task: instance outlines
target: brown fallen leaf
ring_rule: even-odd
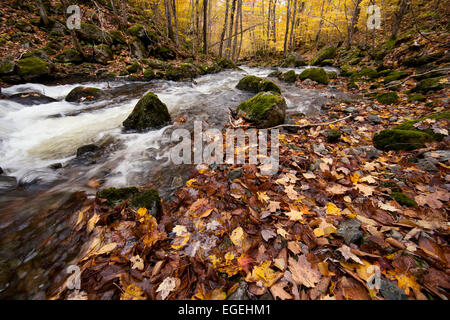
[[[298,258],[298,261],[289,256],[289,269],[292,275],[292,279],[298,284],[301,284],[309,288],[315,287],[316,283],[320,281],[321,275],[319,271],[315,269],[313,269],[311,263],[307,260],[306,255],[303,255]]]

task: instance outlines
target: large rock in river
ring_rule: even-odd
[[[272,92],[261,92],[249,100],[240,104],[237,109],[238,115],[254,123],[258,128],[268,128],[284,123],[287,105],[284,98],[279,94]]]
[[[301,73],[299,77],[302,81],[306,79],[310,79],[319,83],[324,84],[328,84],[328,76],[324,69],[322,68],[308,68]]]
[[[44,80],[50,77],[52,69],[52,64],[39,57],[35,56],[30,56],[19,60],[18,65],[19,68],[18,73],[25,81],[31,81]]]
[[[77,102],[92,101],[100,99],[106,96],[106,94],[100,89],[96,88],[79,86],[79,87],[74,88],[67,96],[65,100],[68,102]]]
[[[280,89],[276,84],[269,80],[263,80],[262,78],[252,75],[248,75],[241,79],[236,87],[237,88],[244,91],[255,92],[253,93],[273,91],[277,93],[281,93]]]
[[[162,102],[159,99],[155,94],[149,92],[138,102],[129,117],[122,123],[126,131],[132,130],[140,132],[153,128],[158,128],[163,126],[172,120],[171,118],[166,105]]]

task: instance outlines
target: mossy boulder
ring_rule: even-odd
[[[76,32],[80,38],[80,39],[90,43],[100,44],[104,43],[108,44],[112,44],[113,40],[109,33],[103,31],[98,27],[95,25],[87,23],[81,23],[80,29],[77,29]]]
[[[0,76],[9,75],[14,74],[15,71],[17,66],[16,65],[14,62],[6,60],[2,61],[0,61]]]
[[[259,84],[258,88],[259,92],[269,92],[269,91],[281,94],[281,89],[273,82],[269,80],[262,80]]]
[[[409,67],[419,67],[430,63],[438,60],[444,56],[446,54],[442,51],[427,55],[419,55],[407,58],[404,62],[404,66],[405,65]]]
[[[134,37],[143,38],[146,36],[146,31],[143,25],[141,24],[137,24],[132,26],[131,26],[127,29],[127,33],[132,36]]]
[[[85,102],[94,101],[105,97],[106,95],[101,89],[90,87],[79,86],[79,87],[74,88],[67,96],[65,100],[68,102]]]
[[[378,77],[378,73],[375,69],[367,67],[362,69],[360,70],[362,71],[358,72],[358,75],[362,77],[366,77],[372,79],[376,79]]]
[[[156,77],[156,76],[154,71],[150,68],[149,68],[145,70],[143,74],[144,80],[149,81],[157,78]]]
[[[223,69],[235,69],[236,67],[236,66],[232,60],[225,57],[222,57],[217,60],[217,64]]]
[[[327,75],[329,79],[337,79],[338,77],[338,76],[337,72],[331,71],[333,72],[327,72]]]
[[[172,66],[167,70],[166,74],[166,78],[169,80],[178,81],[182,80],[193,79],[199,76],[201,72],[200,71],[195,65],[186,63],[176,66]]]
[[[341,71],[340,76],[345,77],[350,77],[354,75],[356,73],[358,73],[354,70],[351,70],[350,66],[346,65],[341,68]]]
[[[383,130],[375,134],[373,138],[373,143],[376,148],[382,150],[386,151],[393,150],[402,150],[409,151],[424,147],[426,142],[430,142],[433,141],[433,137],[428,134],[427,133],[415,130],[408,130],[386,129],[388,130]]]
[[[416,92],[425,93],[442,90],[443,89],[447,87],[449,85],[445,82],[442,81],[447,79],[444,77],[438,77],[436,78],[430,78],[419,81],[419,82],[412,90],[412,92]]]
[[[332,130],[328,130],[325,135],[327,143],[334,143],[338,142],[342,134],[341,131],[334,129],[330,129]]]
[[[103,44],[96,46],[94,49],[94,60],[98,63],[106,65],[109,61],[112,61],[114,57],[113,53],[111,49],[108,45],[104,44]]]
[[[408,96],[408,102],[421,102],[426,101],[426,97],[422,95],[418,94],[412,94]]]
[[[237,109],[238,115],[254,123],[259,128],[266,128],[275,126],[284,123],[287,105],[285,99],[280,95],[274,92],[261,92],[252,98],[240,104]]]
[[[285,58],[285,59],[281,65],[281,67],[286,68],[295,68],[308,65],[307,64],[307,63],[301,55],[299,54],[294,53]]]
[[[450,121],[450,110],[449,110],[442,112],[423,117],[417,119],[404,122],[397,126],[395,129],[402,130],[415,130],[419,131],[420,130],[416,128],[415,129],[414,125],[425,120],[430,119],[438,121],[444,119],[449,119]],[[434,133],[432,129],[424,129],[426,130],[422,130],[419,132],[425,132],[436,140],[442,140],[443,136],[444,135]]]
[[[126,200],[132,197],[136,194],[139,193],[139,189],[135,187],[126,187],[124,188],[108,188],[101,191],[97,194],[97,197],[102,199],[106,199],[109,206],[113,206],[118,204],[118,202]]]
[[[111,37],[113,45],[114,44],[125,44],[127,43],[125,38],[121,31],[117,30],[112,30],[110,31],[109,32],[109,36]]]
[[[83,63],[84,59],[83,55],[76,50],[72,49],[67,49],[61,53],[56,56],[56,61],[62,63],[71,63],[78,64]]]
[[[123,125],[126,131],[130,131],[131,130],[135,131],[142,132],[146,130],[155,128],[159,128],[165,125],[171,121],[171,118],[166,105],[162,102],[159,99],[155,94],[149,92],[141,98],[134,108],[132,112],[128,117],[123,123]]]
[[[336,48],[332,46],[330,46],[324,48],[317,53],[310,62],[310,65],[318,65],[325,60],[330,59],[334,59],[336,56]]]
[[[280,78],[283,81],[289,83],[295,83],[296,79],[297,81],[297,76],[294,70],[290,70],[281,75]]]
[[[348,82],[347,87],[347,89],[359,89],[358,85],[353,81],[349,81],[351,82]]]
[[[134,62],[127,68],[127,72],[131,74],[134,73],[139,73],[141,71],[141,67],[139,63],[136,61]]]
[[[408,76],[408,73],[403,71],[392,71],[385,77],[384,82],[386,84],[394,81],[399,80]]]
[[[176,58],[176,54],[175,50],[171,47],[166,45],[163,45],[156,47],[151,50],[151,55],[157,58],[164,60],[172,60]]]
[[[29,81],[44,80],[50,77],[52,69],[52,65],[48,62],[38,57],[32,56],[19,60],[18,65],[19,68],[18,73],[25,81]]]
[[[283,73],[281,72],[283,71],[277,70],[272,72],[268,75],[268,77],[279,78],[281,81],[281,77]]]
[[[323,68],[308,68],[301,73],[299,77],[302,81],[306,79],[310,79],[319,83],[324,84],[328,84],[328,78],[327,74]]]
[[[324,60],[317,65],[321,66],[333,66],[334,64],[334,60],[332,59],[328,59]]]
[[[382,104],[389,105],[397,101],[399,98],[396,92],[386,92],[388,93],[383,93],[377,96],[377,101],[381,103]]]
[[[236,87],[237,88],[241,90],[257,93],[259,92],[259,84],[262,80],[262,78],[252,75],[248,75],[246,76],[240,80]]]
[[[148,67],[155,69],[166,70],[170,68],[170,64],[164,61],[158,59],[150,58],[151,59],[146,59],[145,61]]]
[[[404,205],[408,207],[413,207],[417,206],[417,203],[412,199],[403,193],[401,192],[392,192],[390,196],[390,198],[396,201],[401,205]]]

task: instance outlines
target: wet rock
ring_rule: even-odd
[[[310,79],[304,79],[306,80],[302,81],[303,84],[308,86],[312,86],[316,84],[316,82]]]
[[[297,76],[294,70],[290,70],[280,76],[280,80],[284,81],[288,83],[295,83],[296,79],[297,81]]]
[[[295,68],[308,65],[307,64],[307,63],[301,55],[297,53],[293,53],[286,57],[285,59],[281,65],[281,67],[286,68]]]
[[[77,149],[77,154],[76,152],[77,157],[80,157],[97,152],[100,148],[97,145],[93,144],[87,144],[89,145],[85,145]]]
[[[355,219],[349,219],[339,224],[338,230],[337,234],[343,237],[346,244],[355,243],[363,236],[363,232],[360,227],[361,227],[361,223],[359,220]]]
[[[6,191],[13,190],[17,187],[18,183],[16,178],[15,177],[5,176],[0,176],[0,192],[4,192]]]
[[[194,79],[200,75],[200,71],[195,65],[187,63],[177,66],[173,66],[168,69],[166,73],[166,79],[176,81]]]
[[[245,281],[241,281],[239,284],[239,287],[226,299],[229,300],[238,300],[240,301],[245,300],[249,300],[248,294],[247,291],[248,286],[246,282]]]
[[[77,29],[76,32],[80,38],[80,39],[91,43],[100,44],[105,43],[110,45],[113,42],[111,37],[108,33],[103,31],[98,27],[96,25],[85,23],[81,23],[80,29]]]
[[[148,210],[149,214],[155,217],[159,222],[162,212],[162,208],[161,201],[158,191],[153,189],[149,189],[139,193],[135,194],[131,200],[131,204],[135,209],[144,208]]]
[[[444,82],[440,81],[447,79],[444,77],[439,77],[435,78],[431,78],[422,80],[410,91],[415,92],[426,93],[436,91],[443,89],[448,86],[448,84]]]
[[[62,164],[60,163],[55,163],[51,165],[50,164],[49,168],[55,170],[61,169],[62,168]]]
[[[84,57],[76,50],[72,49],[69,49],[64,51],[56,56],[56,60],[57,62],[66,63],[70,63],[79,64],[83,62],[84,61]]]
[[[67,96],[65,100],[68,102],[76,102],[93,101],[98,100],[107,96],[105,92],[100,89],[96,88],[79,86],[79,87],[74,88]]]
[[[377,116],[379,115],[370,114],[368,117],[368,119],[371,123],[376,124],[380,124],[382,121],[381,117]]]
[[[136,37],[135,37],[130,40],[129,45],[133,56],[139,59],[142,59],[148,56],[149,53],[148,52],[143,42]]]
[[[158,97],[154,93],[149,92],[143,97],[140,100],[136,105],[132,112],[128,117],[123,123],[124,128],[128,131],[133,130],[140,132],[147,130],[147,129],[158,128],[163,126],[171,121],[171,118],[166,105],[160,101]]]
[[[282,72],[282,71],[277,70],[272,72],[268,75],[268,77],[279,78],[280,78],[283,73]]]
[[[1,176],[4,172],[2,168],[0,166],[0,174]]]
[[[239,169],[235,169],[229,172],[228,176],[228,180],[231,181],[241,178],[244,174],[244,172],[243,168],[237,168]]]
[[[309,68],[305,70],[299,75],[300,80],[310,79],[319,83],[327,85],[328,83],[328,76],[324,69],[322,68]]]
[[[255,93],[262,92],[267,92],[272,91],[281,94],[281,90],[276,84],[271,81],[267,80],[263,80],[262,78],[251,75],[249,75],[241,79],[236,87],[237,88],[241,90],[247,91]]]
[[[238,116],[242,117],[254,123],[259,128],[269,128],[284,123],[287,107],[285,99],[279,94],[272,92],[261,92],[249,100],[242,103],[237,107]]]
[[[48,97],[37,92],[31,92],[29,93],[21,93],[15,94],[9,97],[9,100],[28,106],[44,104],[55,102],[57,101],[56,99],[49,97]]]
[[[383,297],[388,300],[408,300],[407,296],[398,286],[391,282],[384,279],[381,279],[380,292]]]
[[[108,45],[104,44],[100,45],[99,45],[94,48],[94,60],[99,63],[105,65],[110,61],[113,60],[114,55],[111,49]]]

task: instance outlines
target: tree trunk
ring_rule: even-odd
[[[391,39],[396,39],[398,33],[400,28],[401,22],[406,12],[407,8],[409,4],[409,0],[400,0],[399,9],[396,13],[395,15],[393,27],[391,35]]]
[[[290,16],[291,4],[291,0],[288,0],[287,6],[286,23],[286,27],[284,41],[284,57],[286,57],[287,51],[287,41],[289,37],[289,32]]]
[[[177,11],[176,0],[172,0],[172,10],[174,19],[175,33],[175,42],[178,47],[179,42],[178,25]]]
[[[269,1],[268,11],[267,28],[267,43],[269,43],[270,39],[270,34],[271,30],[270,25],[271,21],[272,9],[272,0]]]
[[[223,29],[221,34],[219,52],[219,56],[222,57],[223,51],[223,46],[224,40],[226,33],[228,21],[229,3],[230,0],[226,0],[226,1],[225,19]]]
[[[45,26],[47,26],[49,23],[49,21],[47,13],[44,6],[42,2],[42,0],[38,0],[38,6],[40,15]]]
[[[208,45],[207,47],[208,41],[207,36],[208,18],[208,0],[203,0],[203,53],[206,54],[207,54],[208,50]]]
[[[273,19],[272,29],[273,37],[273,42],[275,42],[277,41],[276,28],[276,8],[277,0],[274,0],[273,6],[272,10],[273,9],[272,17]]]
[[[235,29],[234,33],[235,35],[233,43],[232,58],[233,62],[234,61],[236,60],[237,48],[237,41],[238,37],[237,37],[239,26],[239,19],[242,6],[242,0],[238,0],[237,4],[237,8],[235,22]]]
[[[228,37],[229,36],[227,43],[226,51],[225,55],[229,58],[231,55],[231,51],[232,39],[234,22],[234,18],[236,10],[236,6],[237,0],[232,0],[232,8],[230,14],[230,21]]]
[[[349,49],[351,45],[352,40],[355,30],[355,26],[356,26],[359,19],[360,12],[361,10],[360,5],[362,1],[363,0],[356,0],[355,6],[352,17],[351,23],[349,27],[348,28],[348,32],[347,43],[346,48]]]
[[[169,1],[171,0],[164,0],[165,11],[166,15],[167,30],[167,34],[168,38],[174,41],[174,35],[172,23],[172,18]]]

